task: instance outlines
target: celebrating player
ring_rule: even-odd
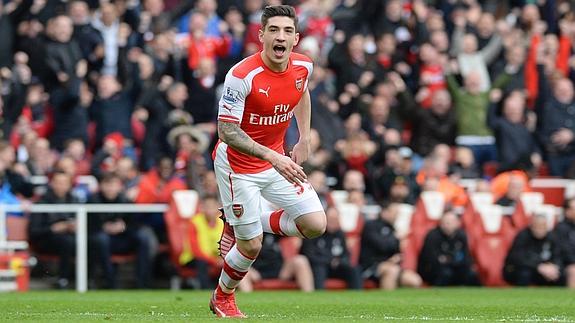
[[[213,153],[214,165],[226,221],[220,244],[220,251],[225,263],[217,286],[210,301],[210,308],[218,317],[246,317],[236,306],[234,291],[256,258],[261,248],[263,232],[306,238],[314,238],[324,233],[326,226],[326,217],[318,196],[308,182],[300,164],[306,160],[310,152],[310,127],[311,105],[307,85],[313,69],[312,61],[306,56],[292,52],[293,47],[298,44],[297,19],[294,7],[283,5],[265,7],[261,19],[262,25],[258,38],[263,44],[263,50],[239,62],[227,74],[221,99],[219,103],[218,132],[220,139]],[[299,140],[291,153],[291,158],[285,155],[283,149],[285,133],[293,116],[295,116],[299,131]],[[274,212],[266,211],[262,198],[281,208]]]

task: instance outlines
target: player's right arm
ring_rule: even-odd
[[[306,176],[301,166],[292,161],[289,157],[282,155],[273,150],[254,141],[241,127],[241,123],[246,97],[250,91],[250,87],[245,80],[235,77],[229,72],[225,80],[223,93],[219,103],[218,122],[218,133],[220,140],[235,150],[248,155],[267,161],[283,176],[291,183],[305,182]]]

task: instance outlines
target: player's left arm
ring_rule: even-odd
[[[296,119],[299,132],[299,139],[292,151],[291,156],[293,161],[300,165],[308,159],[311,152],[310,138],[311,116],[311,100],[309,92],[309,89],[306,89],[298,104],[294,109],[294,114]]]

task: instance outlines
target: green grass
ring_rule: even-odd
[[[375,321],[442,321],[517,322],[532,321],[575,322],[575,292],[564,289],[460,289],[399,290],[391,292],[375,291],[349,292],[319,292],[306,294],[298,292],[258,292],[237,295],[239,307],[251,318],[247,321],[269,322],[278,321],[305,322],[347,322],[368,320]],[[25,293],[0,294],[0,321],[67,322],[98,321],[138,322],[145,321],[200,322],[214,319],[207,305],[210,293],[190,291],[177,292],[161,291],[92,291],[85,294],[70,292],[36,291]]]

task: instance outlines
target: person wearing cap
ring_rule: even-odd
[[[410,148],[405,146],[397,148],[390,148],[386,153],[386,166],[382,174],[376,178],[376,186],[377,196],[379,200],[392,200],[396,202],[402,202],[414,204],[420,190],[416,180],[416,174],[411,170],[413,152]]]

